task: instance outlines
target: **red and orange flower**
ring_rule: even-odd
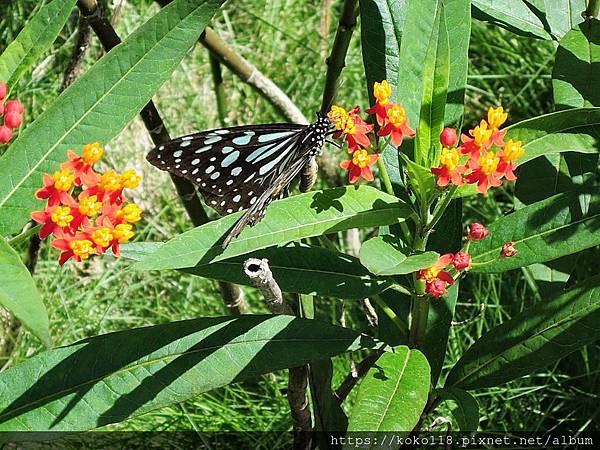
[[[461,137],[462,145],[456,148],[444,146],[440,160],[441,166],[432,168],[432,173],[438,177],[437,182],[438,186],[445,186],[451,183],[455,185],[461,185],[465,183],[476,184],[479,192],[483,194],[487,193],[489,187],[497,187],[501,185],[504,178],[510,181],[516,180],[515,170],[517,166],[516,160],[522,156],[525,150],[521,141],[503,141],[507,131],[499,129],[506,121],[509,114],[500,106],[495,108],[489,108],[486,120],[481,120],[479,124]],[[451,130],[447,128],[440,136],[441,143],[453,141]],[[460,165],[460,154],[468,155],[468,160],[465,165]]]
[[[93,255],[102,255],[110,248],[115,255],[119,256],[119,245],[128,242],[135,234],[133,224],[141,220],[142,210],[134,203],[123,203],[127,201],[123,193],[124,189],[136,189],[142,178],[133,170],[128,170],[121,174],[111,170],[99,175],[93,168],[105,152],[98,142],[84,146],[81,157],[69,149],[68,159],[54,175],[44,175],[44,187],[36,192],[36,197],[47,201],[46,209],[31,213],[33,220],[41,224],[40,237],[44,239],[52,234],[55,238],[50,245],[62,252],[58,260],[61,265],[70,259],[77,261],[85,261]]]

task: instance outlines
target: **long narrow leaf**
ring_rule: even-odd
[[[48,315],[41,297],[29,272],[22,262],[20,257],[0,235],[0,305],[5,307],[11,312],[35,335],[48,347],[52,345],[49,329]]]
[[[298,366],[321,358],[377,345],[372,339],[349,329],[314,320],[301,319],[290,316],[249,316],[203,318],[130,330],[93,337],[75,344],[42,353],[0,375],[0,431],[62,430],[73,431],[86,430],[123,420],[166,405],[175,404],[226,384],[254,378],[261,374],[285,368]]]
[[[410,213],[409,207],[394,197],[368,186],[331,189],[297,195],[275,202],[269,206],[265,218],[254,227],[248,227],[224,249],[220,246],[222,241],[242,213],[233,214],[181,234],[163,245],[159,250],[137,263],[134,267],[139,270],[153,270],[187,268],[219,261],[245,254],[267,247],[327,233],[331,233],[351,228],[387,225],[404,220]]]
[[[83,76],[66,90],[41,116],[22,133],[0,160],[0,233],[8,235],[17,231],[29,220],[29,212],[39,208],[39,201],[34,198],[34,192],[42,185],[42,173],[56,171],[61,161],[65,161],[67,148],[80,149],[84,144],[95,141],[106,142],[120,132],[151,98],[156,91],[170,76],[188,50],[196,41],[206,24],[221,4],[221,0],[176,0],[162,10],[99,61]]]
[[[53,43],[68,19],[77,0],[53,0],[40,8],[30,21],[25,25],[17,37],[11,42],[0,56],[0,81],[12,85],[18,80],[20,76]]]
[[[447,378],[446,385],[467,389],[474,389],[495,386],[534,372],[540,368],[553,363],[586,345],[600,339],[600,276],[595,276],[554,299],[543,301],[517,315],[507,322],[491,330],[472,345],[452,369]]]

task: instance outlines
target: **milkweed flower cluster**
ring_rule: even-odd
[[[349,182],[354,183],[361,178],[370,181],[374,179],[371,166],[377,162],[380,157],[378,153],[369,153],[368,149],[372,144],[368,135],[373,131],[374,126],[365,122],[360,116],[360,110],[358,106],[349,111],[340,106],[334,105],[328,113],[328,117],[337,131],[333,135],[334,139],[341,138],[347,143],[348,151],[353,156],[348,160],[344,161],[339,165],[349,173]],[[400,146],[405,136],[414,137],[415,133],[408,125],[408,120],[404,108],[399,104],[391,102],[392,89],[387,80],[380,82],[375,82],[373,92],[376,101],[374,106],[366,110],[368,114],[372,114],[380,127],[378,136],[389,136],[394,145]]]
[[[0,127],[0,144],[6,144],[13,138],[13,130],[18,129],[21,125],[23,120],[24,106],[18,99],[9,100],[5,100],[8,93],[8,86],[4,83],[0,82],[0,117],[3,117],[3,123]]]
[[[123,190],[138,188],[142,178],[133,170],[128,170],[120,174],[111,169],[102,174],[95,171],[94,166],[101,158],[104,152],[99,143],[84,145],[81,157],[69,149],[68,158],[53,175],[47,174],[43,176],[44,186],[35,193],[36,198],[47,201],[45,209],[31,213],[32,220],[42,225],[39,238],[44,239],[52,235],[54,239],[50,245],[62,252],[58,262],[62,265],[71,258],[78,262],[89,259],[93,254],[102,255],[110,248],[115,255],[119,256],[119,245],[127,242],[134,237],[134,224],[141,220],[142,210],[134,203],[128,203]]]
[[[453,285],[461,272],[467,271],[471,268],[472,258],[468,252],[469,244],[467,244],[466,248],[455,253],[448,253],[439,257],[437,262],[432,266],[428,268],[420,270],[417,274],[417,279],[424,281],[425,285],[425,293],[437,298],[447,294],[447,287]],[[479,241],[489,236],[489,231],[483,224],[477,223],[471,223],[468,227],[466,238],[467,242]],[[514,242],[507,242],[502,247],[500,254],[501,257],[512,257],[518,253]],[[457,275],[453,276],[450,271],[454,271]]]
[[[468,135],[462,133],[460,146],[455,146],[458,142],[456,131],[450,128],[446,128],[439,137],[443,147],[440,159],[441,166],[431,168],[433,174],[437,176],[437,184],[442,187],[451,183],[455,185],[476,184],[479,192],[485,195],[490,187],[497,187],[501,185],[503,177],[512,182],[517,178],[513,171],[517,168],[516,160],[522,156],[525,150],[521,141],[505,140],[506,130],[500,129],[508,117],[508,113],[501,106],[488,108],[487,120],[482,119],[476,127],[470,130]]]

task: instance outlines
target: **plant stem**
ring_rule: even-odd
[[[338,27],[330,55],[326,60],[327,68],[324,91],[322,101],[321,112],[328,112],[335,98],[337,87],[337,82],[342,71],[345,65],[345,60],[352,34],[357,22],[356,19],[358,15],[357,0],[345,0],[343,5]]]
[[[377,161],[378,166],[380,175],[387,193],[391,195],[395,195],[394,192],[389,175],[385,166],[383,159],[380,157]]]
[[[425,229],[426,232],[432,230],[441,218],[454,196],[457,190],[458,186],[452,185],[447,192],[445,196],[436,206],[433,215],[432,220],[427,225]]]
[[[591,17],[598,18],[600,15],[600,0],[589,0],[588,2],[588,6],[586,10],[586,13],[587,17]]]
[[[413,277],[414,292],[411,299],[411,319],[409,337],[409,346],[415,348],[421,347],[424,342],[427,326],[429,306],[429,300],[425,295],[425,286],[423,281],[417,279],[416,273]],[[414,246],[413,250],[420,251],[424,251],[426,247],[427,238],[417,230]]]
[[[226,126],[226,101],[222,76],[221,65],[217,57],[212,52],[208,52],[213,80],[215,95],[218,117],[221,128]]]
[[[392,321],[400,330],[405,336],[409,334],[409,331],[407,327],[391,308],[387,305],[379,295],[373,295],[372,298],[377,304]]]

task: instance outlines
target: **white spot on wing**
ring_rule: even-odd
[[[205,140],[204,143],[205,145],[212,144],[218,142],[222,140],[222,137],[216,136],[212,137],[211,137]]]
[[[227,167],[235,162],[238,158],[240,154],[240,152],[238,151],[234,151],[236,152],[230,153],[226,158],[225,157],[221,163],[222,168],[223,167]]]
[[[220,176],[220,172],[216,171],[218,172],[214,172],[210,177],[211,179],[215,180]]]
[[[215,167],[216,166],[210,165],[212,166],[207,167],[205,171],[206,174],[209,174],[214,171]]]
[[[190,145],[191,143],[192,142],[188,140],[186,141],[182,141],[180,145],[180,147],[186,147]]]
[[[242,168],[240,167],[234,167],[236,168],[232,169],[231,173],[233,176],[237,176],[242,172]]]

